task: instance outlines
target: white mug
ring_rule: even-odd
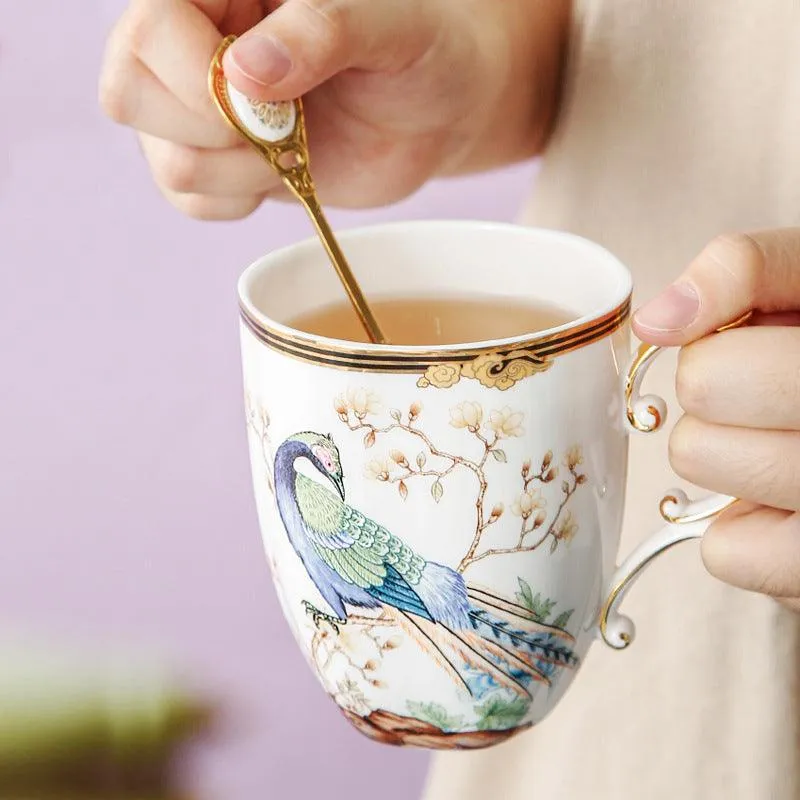
[[[621,649],[633,640],[633,624],[616,610],[627,588],[647,563],[676,542],[700,536],[716,514],[735,500],[718,495],[693,504],[680,492],[669,493],[660,507],[665,525],[616,568],[624,504],[629,433],[659,429],[666,414],[662,399],[638,396],[641,379],[658,348],[641,347],[631,362],[628,324],[633,280],[624,265],[598,245],[568,234],[493,223],[415,222],[345,232],[340,240],[368,298],[463,295],[531,300],[569,310],[575,319],[559,327],[502,340],[434,347],[369,345],[317,337],[291,328],[292,318],[343,300],[343,292],[316,239],[267,255],[247,269],[240,281],[241,331],[252,474],[263,540],[284,614],[323,687],[357,728],[377,741],[437,748],[477,748],[497,743],[545,718],[566,691],[595,637]]]

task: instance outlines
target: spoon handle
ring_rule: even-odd
[[[254,147],[280,177],[286,186],[305,208],[315,228],[327,254],[364,329],[373,343],[385,344],[387,340],[381,330],[323,212],[310,171],[304,112],[300,99],[283,103],[258,103],[243,97],[230,85],[225,77],[222,63],[223,55],[237,37],[229,36],[224,39],[214,57],[209,72],[209,89],[218,109],[229,124]]]
[[[338,275],[352,305],[361,323],[370,339],[373,343],[386,344],[387,341],[374,315],[369,306],[357,281],[332,231],[315,194],[314,196],[297,197],[305,208],[315,227],[332,264]]]

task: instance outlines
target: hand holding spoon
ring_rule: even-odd
[[[287,187],[306,209],[352,305],[372,343],[387,343],[385,338],[351,270],[320,205],[309,167],[309,157],[303,108],[299,98],[292,101],[266,102],[251,100],[235,89],[225,77],[222,61],[225,52],[235,40],[233,35],[224,39],[214,57],[209,72],[209,89],[219,110],[232,127],[251,144],[279,175]]]

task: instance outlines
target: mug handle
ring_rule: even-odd
[[[599,617],[599,631],[606,644],[617,650],[626,649],[635,637],[635,626],[632,620],[619,613],[619,605],[644,569],[657,557],[681,542],[701,538],[717,516],[738,502],[737,498],[716,494],[697,501],[691,501],[683,491],[675,489],[669,492],[661,501],[659,509],[666,525],[635,548],[614,572]],[[626,424],[635,433],[652,433],[661,429],[666,419],[666,404],[663,398],[653,395],[641,395],[640,391],[643,380],[662,348],[658,346],[642,344],[635,354],[627,371],[624,393]],[[718,329],[717,333],[745,325],[753,315],[751,311],[729,324]]]

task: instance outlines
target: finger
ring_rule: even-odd
[[[784,607],[793,612],[796,613],[800,612],[800,598],[785,598],[775,597]]]
[[[178,144],[141,133],[140,138],[141,147],[157,183],[162,187],[175,193],[186,194],[198,194],[223,197],[264,195],[274,190],[281,184],[281,180],[271,168],[246,144],[226,149],[202,149]]]
[[[222,40],[222,35],[200,5],[182,0],[135,0],[126,19],[121,25],[121,34],[132,53],[142,61],[170,92],[174,94],[186,107],[203,117],[218,124],[222,124],[219,113],[213,103],[208,88],[208,71],[213,57]]]
[[[194,219],[208,221],[229,221],[242,219],[252,214],[261,205],[265,198],[261,196],[246,196],[224,197],[182,193],[175,192],[159,187],[166,199],[180,212]]]
[[[234,44],[225,55],[224,64],[227,77],[239,91],[252,98],[266,100],[283,100],[301,96],[339,72],[354,67],[375,71],[398,71],[421,58],[436,40],[440,26],[433,24],[434,14],[429,4],[403,0],[288,0]]]
[[[766,594],[783,600],[800,598],[800,514],[769,508],[758,508],[747,513],[721,517],[710,527],[702,541],[702,557],[709,572],[724,581],[740,588]]]
[[[705,421],[724,425],[767,429],[800,431],[800,328],[756,327],[728,331],[719,335],[707,337],[680,350],[676,381],[678,401],[687,414]]]
[[[753,502],[793,511],[800,510],[800,433],[721,426],[704,422],[688,415],[679,420],[670,437],[669,452],[671,465],[677,474],[700,487]]]
[[[737,319],[750,310],[757,309],[764,312],[797,311],[800,307],[800,227],[756,233],[723,236],[712,241],[690,265],[678,281],[637,312],[634,318],[634,331],[646,341],[663,345],[681,345],[695,340]]]
[[[755,313],[749,323],[750,326],[800,326],[800,310],[796,311],[788,311],[768,313],[758,312]]]
[[[128,59],[109,58],[101,74],[100,89],[100,105],[107,116],[119,123],[156,137],[189,146],[205,148],[222,148],[233,147],[242,140],[221,118],[210,120],[186,107],[139,59],[132,57]]]

